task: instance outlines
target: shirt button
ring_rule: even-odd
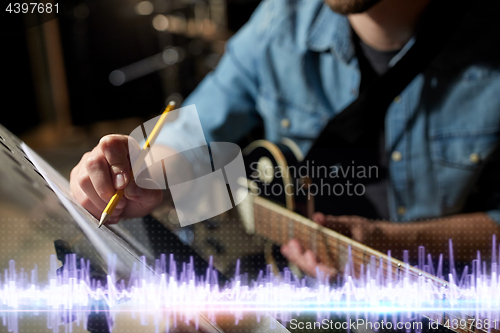
[[[402,99],[400,95],[396,96],[394,99],[394,103],[400,103]]]
[[[406,207],[402,206],[399,206],[397,210],[397,214],[400,215],[404,215],[406,212]]]
[[[480,162],[480,158],[479,154],[475,153],[473,153],[469,156],[469,160],[473,163],[476,164]]]
[[[402,154],[398,151],[394,151],[391,155],[392,160],[396,162],[400,161],[402,158]]]
[[[290,122],[289,119],[285,118],[281,120],[281,126],[284,128],[288,128],[290,126]]]

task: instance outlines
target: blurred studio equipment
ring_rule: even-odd
[[[123,1],[71,0],[70,10],[61,17],[61,31],[67,69],[73,120],[76,125],[85,125],[95,121],[138,116],[144,118],[157,113],[170,101],[174,101],[179,105],[209,71],[215,67],[224,50],[225,42],[250,16],[259,1],[194,0],[145,0]]]
[[[224,51],[225,42],[246,22],[260,1],[254,0],[66,0],[60,7],[57,18],[46,22],[37,21],[36,15],[28,20],[20,16],[13,17],[18,28],[16,34],[7,35],[7,40],[13,47],[5,57],[11,65],[6,70],[12,89],[6,93],[14,98],[23,112],[12,113],[10,120],[2,119],[3,123],[19,135],[30,134],[22,138],[36,147],[56,145],[62,135],[70,141],[88,137],[89,133],[95,138],[114,132],[125,133],[164,108],[167,102],[172,100],[180,105],[207,73],[214,69]]]

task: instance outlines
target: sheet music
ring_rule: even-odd
[[[42,175],[53,190],[61,202],[72,216],[74,220],[91,243],[100,256],[103,262],[107,263],[108,256],[114,254],[117,256],[116,271],[120,275],[126,275],[130,273],[135,263],[142,265],[147,265],[130,246],[108,228],[105,225],[98,229],[99,221],[91,214],[72,196],[68,180],[66,179],[28,146],[24,143],[20,143],[22,148],[31,161]],[[103,265],[103,269],[107,271],[107,265]]]

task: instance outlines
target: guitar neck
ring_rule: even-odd
[[[278,244],[283,244],[292,239],[297,239],[305,249],[308,249],[315,253],[320,261],[331,267],[337,268],[338,271],[343,271],[348,258],[348,251],[351,250],[352,265],[354,269],[352,274],[357,275],[362,263],[365,267],[372,262],[374,257],[378,261],[383,261],[385,266],[389,264],[393,269],[393,273],[403,269],[404,263],[353,240],[332,230],[322,226],[302,216],[268,200],[258,197],[254,197],[254,220],[256,233],[269,239]],[[411,273],[416,276],[425,273],[410,266]],[[436,278],[427,274],[431,278]]]
[[[347,268],[349,274],[355,277],[359,277],[363,266],[366,273],[370,269],[374,273],[378,268],[385,281],[397,281],[403,277],[413,281],[420,279],[430,280],[437,286],[445,286],[447,282],[355,241],[332,230],[319,225],[312,221],[279,205],[260,197],[255,197],[253,203],[253,219],[256,233],[269,239],[278,244],[283,244],[292,239],[297,239],[305,249],[309,249],[315,253],[320,261],[330,267],[336,268],[338,272],[344,272]],[[458,319],[460,322],[460,317],[453,313],[444,311],[439,313],[427,312],[421,314],[443,325],[449,320]],[[459,328],[452,330],[461,333],[485,331],[474,327]]]

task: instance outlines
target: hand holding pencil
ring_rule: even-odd
[[[153,129],[146,140],[138,157],[134,163],[132,170],[138,170],[140,166],[144,161],[149,149],[154,143],[166,120],[167,114],[175,108],[175,102],[170,102],[161,116]],[[106,222],[113,213],[122,197],[123,197],[124,191],[122,190],[117,190],[115,194],[112,197],[102,213],[98,227],[100,228],[104,222]],[[131,178],[133,177],[133,173],[131,171]]]
[[[115,223],[124,217],[138,217],[146,215],[162,202],[163,195],[162,190],[155,190],[138,187],[134,179],[129,159],[129,137],[124,135],[109,135],[102,138],[97,146],[90,152],[84,154],[81,160],[71,173],[70,182],[70,187],[74,196],[82,205],[86,209],[97,218],[101,218],[101,223]],[[142,147],[152,146],[166,119],[166,113],[174,109],[175,105],[171,102],[151,132],[146,143]],[[147,150],[142,149],[138,158],[131,162],[137,164],[134,169],[143,163]],[[137,149],[141,148],[137,142]]]

